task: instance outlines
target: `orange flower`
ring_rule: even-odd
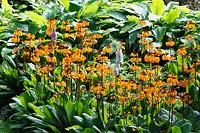
[[[166,46],[171,47],[175,45],[175,42],[172,40],[168,41],[165,43]]]
[[[160,62],[160,58],[153,55],[154,54],[147,53],[144,58],[145,63],[146,62],[155,63],[159,63]]]
[[[162,58],[162,60],[170,61],[175,60],[175,57],[168,55],[163,55]]]
[[[55,56],[51,57],[48,56],[46,59],[48,63],[55,63],[56,61],[56,57]]]
[[[169,74],[168,76],[167,83],[174,85],[178,84],[178,81],[177,76],[176,76],[173,74]]]
[[[187,48],[183,47],[177,50],[177,54],[182,55],[180,56],[185,56],[187,53],[186,49]]]
[[[137,66],[133,65],[135,66],[131,65],[130,68],[132,71],[137,71],[141,70],[141,67]]]
[[[140,40],[139,43],[145,45],[149,45],[150,43],[150,41],[148,40]]]
[[[139,19],[138,24],[143,25],[143,26],[147,24],[146,20],[140,20]]]
[[[151,35],[152,34],[148,31],[142,31],[142,35],[143,37],[147,37]]]
[[[187,21],[186,28],[190,30],[195,28],[195,23],[194,23],[191,21]]]
[[[14,36],[19,36],[17,37],[22,36],[22,30],[17,29],[17,30],[14,31]]]
[[[138,75],[138,79],[143,81],[147,81],[151,78],[143,72]]]
[[[107,53],[111,53],[112,51],[112,47],[104,47],[102,50],[102,52]]]
[[[194,36],[192,35],[188,35],[184,37],[186,38],[184,39],[189,40],[194,40]]]
[[[34,35],[30,33],[26,33],[26,40],[31,40],[35,39],[35,35]]]
[[[19,43],[20,41],[20,40],[19,36],[13,36],[11,40],[12,40],[13,43]]]

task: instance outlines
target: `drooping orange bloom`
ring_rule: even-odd
[[[139,43],[143,45],[149,45],[150,43],[150,41],[148,40],[140,40]]]
[[[143,25],[143,26],[147,24],[146,20],[140,20],[139,19],[138,24]]]
[[[138,75],[138,79],[144,81],[148,81],[150,79],[150,75],[149,77],[146,73],[143,72]]]
[[[151,35],[152,34],[148,31],[142,31],[142,35],[143,37],[147,37]]]
[[[172,85],[177,85],[178,84],[178,80],[176,75],[172,74],[169,74],[168,76],[167,83],[171,84]]]
[[[187,48],[183,47],[177,50],[177,54],[182,55],[180,56],[185,56],[187,53],[186,49]]]
[[[194,23],[191,21],[187,21],[186,28],[190,30],[191,30],[195,28],[195,23]]]
[[[185,39],[188,40],[194,40],[194,36],[189,34],[190,35],[185,36]]]
[[[166,46],[171,47],[175,45],[175,42],[171,39],[165,43]]]
[[[155,56],[153,55],[155,54],[147,53],[144,58],[145,63],[146,62],[153,63],[159,63],[160,62],[160,58]]]
[[[137,71],[141,70],[141,67],[140,66],[132,65],[131,64],[130,69],[133,71]]]
[[[172,56],[168,55],[163,55],[162,58],[162,60],[169,61],[175,60],[176,58]]]

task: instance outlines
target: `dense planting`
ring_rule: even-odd
[[[90,1],[86,3],[59,0],[48,4],[47,6],[35,5],[33,11],[20,12],[14,13],[6,0],[2,1],[2,13],[4,17],[1,22],[2,26],[0,37],[2,43],[1,50],[2,61],[0,68],[0,82],[1,86],[0,91],[2,111],[1,112],[0,130],[6,132],[13,132],[14,130],[20,132],[83,132],[87,133],[104,132],[150,132],[154,133],[167,132],[177,133],[200,132],[200,94],[199,85],[200,77],[199,73],[200,69],[199,49],[200,35],[200,23],[198,19],[200,15],[200,11],[193,11],[185,7],[178,6],[177,3],[171,2],[165,7],[163,0],[158,0],[139,2],[126,2]],[[18,16],[9,19],[8,15]]]

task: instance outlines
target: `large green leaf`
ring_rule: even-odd
[[[43,17],[43,16],[31,11],[28,11],[24,13],[31,19],[31,20],[37,24],[42,25],[46,24],[47,20],[47,19]]]
[[[153,13],[157,15],[161,15],[159,16],[163,15],[164,11],[164,1],[162,0],[152,0],[151,10],[152,12]]]
[[[2,0],[1,6],[3,9],[4,13],[8,13],[6,12],[12,13],[11,8],[11,7],[8,2],[8,0]]]
[[[155,36],[158,41],[162,41],[163,38],[166,32],[167,27],[166,29],[166,27],[161,27],[157,26],[153,31],[154,36]]]
[[[72,124],[74,120],[73,121],[74,118],[73,117],[75,114],[74,109],[74,105],[72,101],[67,101],[67,102],[64,107],[66,112],[67,118],[70,124]]]
[[[29,107],[34,110],[36,114],[40,116],[41,118],[45,118],[46,117],[44,113],[42,112],[40,108],[31,103],[28,103],[28,107]]]
[[[64,6],[66,10],[68,10],[70,5],[70,4],[69,0],[58,0],[61,4],[62,5]]]
[[[82,133],[96,133],[96,131],[94,129],[90,128],[86,128]]]
[[[168,133],[182,133],[181,128],[178,126],[173,126],[169,129]]]
[[[179,11],[177,9],[173,9],[171,10],[167,13],[165,14],[163,18],[168,24],[174,22],[177,17],[178,19],[179,15]]]
[[[92,2],[94,3],[88,4],[87,5],[82,7],[79,12],[78,15],[79,18],[81,15],[84,16],[88,14],[95,14],[98,10],[100,6],[101,0],[97,0],[97,1]]]

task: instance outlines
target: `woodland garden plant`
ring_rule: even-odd
[[[15,9],[9,4],[7,0],[2,0],[0,12],[2,16],[0,32],[1,52],[0,79],[1,114],[0,127],[1,132],[71,132],[83,133],[110,132],[122,132],[129,133],[134,132],[161,133],[186,133],[193,132],[200,133],[200,60],[199,56],[200,52],[200,12],[191,10],[184,6],[180,6],[175,2],[171,2],[166,6],[162,0],[142,1],[130,1],[132,0],[122,1],[92,0],[83,2],[79,1],[57,0],[44,5],[39,2],[30,6],[25,4],[21,9]],[[30,11],[24,11],[27,7]]]

